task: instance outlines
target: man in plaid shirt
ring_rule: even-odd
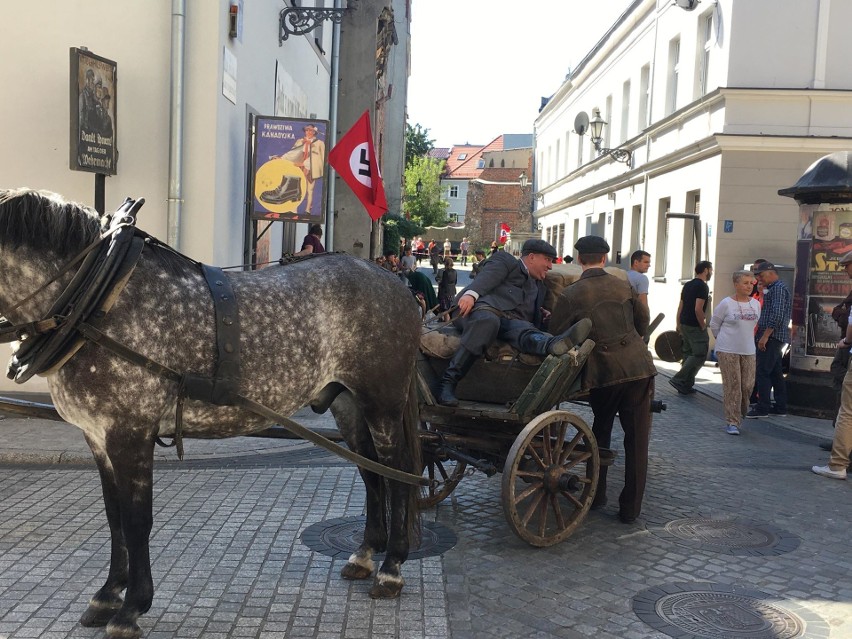
[[[792,297],[789,289],[779,278],[775,265],[769,262],[762,262],[754,270],[759,283],[764,289],[764,303],[757,326],[756,379],[758,401],[754,408],[747,413],[746,418],[757,418],[769,415],[785,416],[787,407],[787,391],[782,372],[782,352],[785,344],[790,342],[789,324],[792,310]],[[774,389],[774,406],[770,401],[771,390]]]

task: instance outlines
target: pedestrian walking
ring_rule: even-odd
[[[754,333],[760,314],[760,303],[750,295],[753,284],[753,274],[749,271],[737,271],[733,275],[734,294],[723,299],[715,309],[708,327],[716,339],[715,350],[722,378],[724,412],[726,421],[726,433],[739,436],[742,418],[749,412],[749,400],[755,380],[755,349]]]
[[[668,382],[681,394],[695,393],[694,385],[696,376],[705,362],[708,353],[709,343],[706,315],[710,297],[707,283],[711,279],[713,270],[711,261],[700,261],[695,267],[695,278],[683,286],[676,321],[676,330],[682,337],[684,359],[680,370]]]
[[[747,413],[746,417],[752,419],[769,415],[786,416],[787,402],[786,382],[783,377],[782,364],[783,349],[790,340],[789,326],[792,310],[792,296],[787,286],[779,278],[775,265],[770,262],[764,262],[755,267],[755,274],[764,290],[764,299],[763,308],[757,325],[756,378],[758,403]],[[770,400],[774,397],[774,405]]]

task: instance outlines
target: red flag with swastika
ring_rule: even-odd
[[[501,244],[505,244],[509,240],[510,236],[511,229],[509,225],[501,222],[500,227],[500,238],[499,240]]]
[[[333,167],[352,190],[365,207],[372,220],[378,220],[387,211],[388,207],[378,164],[375,154],[368,109],[330,151],[328,158],[329,164]]]

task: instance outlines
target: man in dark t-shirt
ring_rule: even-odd
[[[708,261],[700,261],[695,268],[696,277],[684,285],[677,314],[677,331],[682,336],[683,354],[682,368],[668,381],[681,394],[695,393],[694,385],[696,376],[706,360],[709,346],[709,337],[707,327],[708,320],[706,315],[709,305],[709,288],[707,284],[712,275],[712,263]]]

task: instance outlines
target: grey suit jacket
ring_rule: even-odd
[[[499,311],[507,317],[521,318],[531,322],[537,326],[541,325],[541,309],[545,294],[544,282],[532,280],[520,260],[503,251],[499,251],[482,263],[481,269],[474,280],[457,295],[457,300],[468,291],[474,291],[479,295],[474,310],[484,307],[490,307]],[[528,317],[524,304],[524,291],[526,286],[533,286],[536,291],[535,306],[532,317]]]

